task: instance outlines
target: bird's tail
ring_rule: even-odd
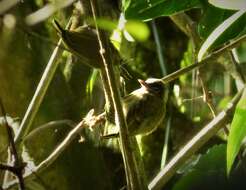
[[[54,19],[53,22],[53,24],[58,33],[61,34],[65,31],[62,27],[57,20]]]

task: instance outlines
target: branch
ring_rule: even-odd
[[[94,127],[104,120],[105,114],[106,113],[103,113],[97,116],[94,115],[94,110],[90,110],[92,111],[89,111],[85,118],[75,127],[69,133],[66,137],[57,147],[51,154],[30,172],[25,174],[24,177],[25,180],[30,180],[34,178],[35,178],[35,173],[39,173],[43,171],[47,168],[52,164],[54,163],[54,162],[66,149],[77,136],[82,130],[84,128],[92,128]],[[10,189],[16,186],[17,185],[17,181],[12,181],[5,185],[6,190],[7,189]]]
[[[189,36],[193,43],[194,51],[195,56],[194,62],[197,62],[197,58],[198,48],[200,47],[201,41],[201,40],[197,31],[197,23],[192,20],[187,14],[183,13],[181,13],[171,16],[171,19],[176,23],[178,27],[182,30]],[[204,101],[208,106],[214,118],[216,115],[216,111],[215,107],[213,103],[213,99],[212,94],[209,90],[204,81],[204,77],[203,72],[200,71],[200,68],[198,68],[197,73],[197,75],[201,83],[201,87],[203,92],[203,99]],[[224,129],[226,134],[228,135],[228,131],[226,127]]]
[[[221,112],[208,124],[194,137],[182,148],[166,166],[165,168],[158,173],[154,179],[150,182],[148,186],[150,190],[154,190],[161,189],[176,172],[185,162],[185,161],[191,156],[203,145],[212,137],[216,134],[219,129],[220,129],[231,120],[231,116],[233,113],[235,109],[237,103],[240,99],[243,91],[245,89],[243,89],[236,94],[231,102],[227,104],[227,108],[223,111]]]
[[[112,96],[111,98],[110,94],[110,89],[106,72],[104,68],[99,70],[103,86],[103,89],[105,97],[105,110],[107,114],[113,114],[114,112]],[[90,1],[88,1],[80,0],[81,7],[84,20],[84,23],[88,25],[90,23],[89,21],[93,16]]]
[[[0,164],[0,170],[7,170],[14,173],[14,167],[3,164]]]
[[[178,70],[162,78],[162,79],[164,83],[168,83],[176,79],[182,75],[187,73],[197,68],[201,67],[205,65],[211,61],[217,58],[223,54],[227,51],[232,49],[239,45],[244,41],[246,40],[246,35],[244,35],[236,39],[232,40],[230,44],[226,45],[225,45],[221,48],[211,53],[207,56],[201,61],[193,64],[184,68]]]
[[[98,35],[98,39],[100,47],[101,55],[104,66],[106,73],[110,89],[110,93],[112,98],[115,112],[115,122],[119,129],[120,139],[119,137],[124,164],[127,183],[127,186],[129,190],[136,189],[140,189],[140,187],[144,185],[140,183],[138,174],[135,160],[134,159],[133,151],[131,149],[131,142],[128,135],[127,125],[123,112],[119,90],[117,87],[115,75],[114,76],[113,64],[110,55],[110,51],[108,43],[109,43],[106,37],[106,35],[104,31],[98,29],[96,22],[96,17],[97,19],[100,15],[101,16],[99,11],[98,13],[98,9],[96,0],[90,0],[94,20],[95,22],[96,28]],[[148,187],[143,187],[146,188]]]
[[[241,84],[245,84],[246,80],[244,75],[240,67],[240,63],[239,65],[240,62],[237,54],[236,49],[231,49],[233,50],[229,51],[229,55],[231,59],[232,64],[233,64],[235,69],[233,69],[234,77],[233,75],[231,76],[235,78],[235,80],[239,80]]]
[[[18,145],[21,141],[23,137],[28,133],[30,128],[42,102],[47,90],[50,83],[53,78],[58,65],[57,59],[58,59],[62,51],[60,48],[62,42],[61,38],[53,52],[47,65],[41,78],[34,95],[30,103],[22,121],[19,129],[15,137],[15,141]],[[71,18],[68,23],[66,28],[70,27],[71,22]]]

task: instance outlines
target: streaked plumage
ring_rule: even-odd
[[[128,127],[129,133],[132,135],[144,134],[148,134],[154,131],[158,126],[165,116],[166,109],[165,90],[165,86],[160,79],[149,79],[145,81],[139,80],[142,87],[132,92],[127,96],[123,100],[123,107],[124,113]]]

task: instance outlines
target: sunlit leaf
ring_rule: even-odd
[[[126,31],[128,30],[124,30],[123,33],[126,40],[130,42],[134,42],[135,41],[133,37]],[[141,41],[140,39],[139,41]],[[145,41],[144,39],[143,41]]]
[[[95,83],[98,75],[98,71],[99,73],[98,69],[93,69],[93,71],[90,77],[86,87],[86,92],[90,97],[92,93],[92,92],[94,88]]]
[[[117,28],[117,22],[104,18],[97,18],[96,23],[97,21],[97,26],[101,29],[103,29],[111,32],[115,29]]]
[[[245,10],[242,10],[238,11],[231,16],[227,19],[214,30],[208,37],[203,44],[199,51],[198,56],[198,61],[201,61],[203,57],[206,53],[207,51],[211,46],[224,32],[246,12],[246,8]]]
[[[122,0],[122,6],[124,9],[125,10],[128,8],[131,2],[131,0]]]
[[[111,35],[110,39],[115,48],[119,51],[120,51],[121,44],[122,42],[123,32],[126,21],[123,14],[121,14],[119,19],[117,28],[115,29],[114,30]]]
[[[120,46],[122,39],[122,31],[118,29],[115,29],[112,34],[110,38],[111,41],[114,46],[117,50],[120,50]]]
[[[217,7],[224,9],[235,10],[246,9],[246,1],[244,0],[209,0],[209,3]]]
[[[149,28],[148,28],[147,24],[146,24],[143,22],[134,20],[130,20],[126,22],[125,27],[125,28],[130,35],[135,39],[139,41],[143,41],[147,40],[150,34]]]
[[[246,90],[244,90],[244,92],[237,106],[231,126],[230,133],[228,138],[227,153],[227,173],[229,174],[235,159],[240,149],[241,144],[243,140],[246,135]]]

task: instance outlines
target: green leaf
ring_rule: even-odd
[[[198,162],[196,163],[193,161],[196,165],[191,168],[189,167],[185,172],[183,175],[174,186],[171,190],[183,190],[204,189],[211,189],[211,187],[214,189],[224,189],[223,186],[225,186],[227,180],[226,179],[226,162],[225,158],[226,150],[226,146],[224,145],[217,145],[209,149],[207,153],[201,156]]]
[[[230,0],[209,0],[209,3],[217,7],[224,9],[235,10],[246,9],[246,1],[244,0],[232,0],[234,1]]]
[[[130,19],[149,20],[158,17],[163,16],[167,16],[178,13],[178,12],[187,10],[192,8],[196,8],[200,6],[200,1],[198,0],[148,0],[150,1],[144,0],[137,0],[127,1],[125,0],[125,2],[123,5],[124,12],[125,16],[126,19]]]
[[[199,20],[198,27],[198,32],[200,36],[202,39],[206,39],[219,24],[220,24],[226,19],[232,15],[235,11],[228,10],[224,10],[213,6],[207,3],[204,3],[203,6],[202,18]]]
[[[231,126],[230,133],[228,138],[227,153],[227,174],[229,174],[235,159],[240,149],[241,144],[243,140],[246,135],[246,90],[244,90],[244,92],[236,108],[236,109]]]
[[[246,9],[242,10],[240,10],[236,12],[227,19],[225,20],[210,34],[201,47],[198,54],[198,61],[201,61],[203,57],[206,53],[208,50],[221,35],[229,28],[242,16],[243,16],[246,11]],[[229,40],[228,38],[227,40]]]
[[[93,69],[93,71],[86,86],[86,92],[90,98],[92,96],[92,92],[94,88],[97,77],[99,73],[98,69]]]
[[[117,22],[115,21],[110,20],[106,18],[97,18],[96,21],[98,28],[111,32],[115,29],[117,28]],[[95,26],[95,23],[93,19],[88,19],[87,22],[92,25]]]
[[[96,21],[99,28],[109,31],[113,31],[116,27],[117,29],[117,22],[107,19],[103,18],[97,18],[97,19]]]
[[[124,9],[125,10],[128,8],[131,2],[131,0],[122,0],[122,6]]]
[[[147,40],[150,34],[149,28],[148,28],[147,24],[146,24],[143,22],[135,20],[128,20],[125,25],[125,28],[130,35],[135,39],[142,42]]]

